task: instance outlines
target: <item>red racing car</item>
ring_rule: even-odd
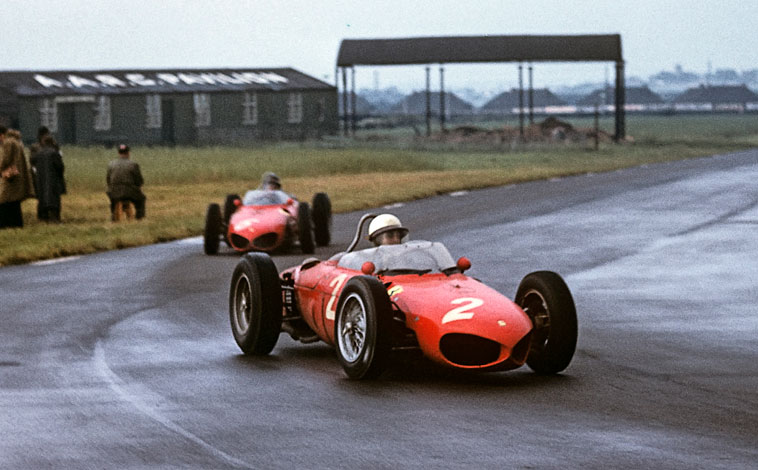
[[[314,245],[325,246],[329,244],[331,224],[331,203],[326,193],[318,193],[314,195],[312,209],[307,202],[300,202],[292,196],[280,190],[255,189],[246,192],[243,198],[235,194],[228,195],[225,201],[223,215],[219,204],[209,204],[206,215],[204,234],[204,250],[206,254],[217,254],[222,238],[227,245],[240,252],[257,251],[272,252],[276,250],[285,250],[298,242],[303,253],[314,253]]]
[[[432,361],[456,368],[494,371],[514,369],[526,364],[538,374],[557,374],[568,366],[574,354],[577,337],[577,317],[572,295],[560,275],[547,271],[533,272],[522,279],[514,301],[463,273],[472,264],[464,257],[455,262],[443,244],[425,241],[412,241],[397,245],[388,245],[355,251],[364,225],[374,215],[361,218],[354,240],[347,250],[323,261],[312,258],[279,274],[272,260],[265,254],[248,254],[241,259],[233,273],[229,296],[230,321],[235,341],[246,355],[267,355],[272,351],[282,330],[304,343],[321,340],[335,347],[339,361],[350,379],[376,378],[392,361],[397,350],[418,349]]]

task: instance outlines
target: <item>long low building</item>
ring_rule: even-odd
[[[47,126],[64,144],[113,144],[117,142],[150,145],[176,145],[242,144],[263,140],[298,140],[336,134],[339,128],[336,87],[291,68],[267,69],[149,70],[59,71],[0,71],[0,124],[20,129],[26,141],[35,138],[39,126]]]

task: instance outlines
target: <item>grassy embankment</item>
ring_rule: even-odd
[[[104,179],[107,162],[115,156],[115,151],[99,148],[63,147],[68,194],[62,197],[62,225],[49,225],[38,222],[35,217],[36,199],[22,203],[25,228],[0,230],[0,266],[158,242],[202,234],[206,206],[211,202],[222,202],[227,193],[241,193],[257,185],[261,174],[269,170],[277,172],[283,179],[286,190],[309,202],[315,191],[326,191],[331,197],[335,211],[357,210],[398,201],[415,199],[455,190],[477,188],[587,172],[600,172],[648,163],[697,157],[758,146],[758,118],[748,116],[631,117],[627,119],[628,134],[634,137],[634,144],[602,144],[599,151],[593,151],[591,142],[579,144],[529,144],[486,149],[410,140],[395,136],[395,140],[372,144],[365,140],[294,144],[281,144],[251,148],[134,148],[131,157],[140,164],[146,181],[147,217],[140,222],[110,223]],[[591,120],[571,120],[577,126],[590,127]],[[604,129],[612,129],[612,121],[607,118],[600,122]]]

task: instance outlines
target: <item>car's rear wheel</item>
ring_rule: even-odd
[[[321,192],[314,195],[313,202],[313,214],[312,214],[314,229],[315,241],[318,246],[328,246],[330,239],[331,220],[332,216],[330,199],[326,193]]]
[[[337,356],[349,378],[354,379],[369,379],[377,377],[385,369],[389,359],[391,348],[392,307],[383,284],[375,278],[367,276],[356,276],[348,281],[340,297],[335,320],[335,337]]]
[[[228,228],[230,219],[232,214],[236,211],[237,207],[235,204],[235,201],[240,199],[239,195],[235,194],[230,194],[226,196],[223,211],[223,225]],[[231,245],[227,236],[223,237],[224,241],[227,245]]]
[[[546,271],[539,271],[528,274],[521,282],[514,300],[532,320],[533,328],[529,351],[526,362],[529,367],[538,374],[555,374],[561,372],[569,365],[575,351],[577,339],[577,319],[575,305],[569,289],[561,277],[557,273]]]
[[[310,254],[314,253],[314,248],[313,230],[310,212],[310,208],[308,204],[304,202],[300,202],[298,210],[298,217],[297,221],[298,229],[298,236],[302,252],[306,254]]]
[[[222,226],[221,211],[219,204],[211,203],[208,207],[206,215],[204,233],[204,252],[209,255],[216,254],[218,251]]]
[[[242,351],[249,355],[267,355],[273,350],[281,330],[282,314],[282,301],[281,286],[276,267],[270,257],[263,253],[247,253],[238,263],[233,273],[229,297],[230,322],[235,340]]]

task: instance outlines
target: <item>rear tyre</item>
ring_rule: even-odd
[[[228,229],[230,219],[232,214],[236,211],[237,207],[235,204],[235,201],[240,199],[239,195],[235,194],[230,194],[226,196],[223,211],[223,222],[224,226]],[[223,237],[225,243],[230,247],[230,243],[227,237]]]
[[[534,372],[545,375],[559,373],[569,365],[575,351],[577,339],[577,319],[575,305],[569,289],[563,280],[558,274],[548,271],[538,271],[526,275],[518,287],[515,301],[532,320],[533,329],[530,347],[526,362]]]
[[[312,216],[313,220],[315,241],[318,246],[328,246],[330,239],[331,217],[332,217],[331,204],[329,197],[326,193],[321,192],[314,195],[313,202],[313,212]]]
[[[281,286],[276,267],[270,257],[263,253],[247,253],[238,263],[233,273],[229,296],[229,310],[231,327],[235,340],[242,351],[248,355],[267,355],[273,350],[281,330],[282,314],[282,301]]]
[[[392,308],[386,290],[380,281],[370,276],[355,276],[348,281],[340,297],[335,318],[335,334],[336,350],[339,361],[348,377],[357,380],[377,378],[387,366],[391,351]]]
[[[308,204],[304,202],[300,202],[298,210],[298,218],[297,222],[298,228],[298,236],[301,249],[304,254],[310,254],[314,253],[314,249],[313,230],[310,212],[310,208]]]
[[[220,205],[213,203],[208,206],[205,222],[204,235],[204,250],[205,254],[210,255],[216,254],[218,251],[222,225]]]

